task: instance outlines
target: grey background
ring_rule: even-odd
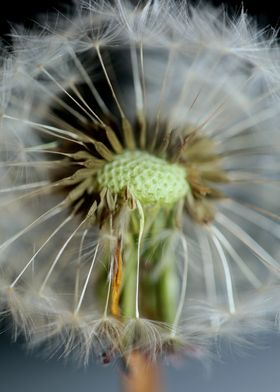
[[[280,335],[263,339],[260,343],[261,347],[241,350],[242,355],[227,352],[222,354],[222,358],[213,360],[205,365],[193,360],[185,360],[183,364],[177,368],[169,366],[164,369],[164,382],[167,392],[215,392],[280,392]],[[0,392],[71,392],[120,391],[119,374],[118,364],[103,366],[93,362],[86,368],[77,368],[74,363],[66,363],[53,359],[47,361],[41,358],[38,352],[29,353],[20,345],[9,341],[7,334],[1,334],[0,339]]]

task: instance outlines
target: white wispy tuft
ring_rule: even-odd
[[[93,351],[105,362],[134,350],[141,350],[152,358],[166,354],[206,352],[212,341],[225,337],[232,342],[242,342],[245,337],[273,327],[275,318],[280,310],[279,214],[280,146],[280,50],[274,29],[261,29],[243,12],[230,17],[223,8],[216,9],[206,5],[192,6],[185,2],[148,0],[137,6],[121,1],[77,1],[67,15],[47,15],[30,32],[18,26],[13,29],[13,49],[1,55],[0,115],[0,312],[13,321],[15,335],[24,334],[31,345],[49,341],[49,352],[67,356],[74,352],[85,364]],[[184,165],[191,190],[168,218],[160,205],[142,208],[137,200],[126,200],[123,205],[105,189],[97,189],[93,179],[100,167],[123,151],[135,149],[144,150],[170,162]],[[124,274],[121,289],[117,288],[115,260],[122,251]],[[134,309],[126,290],[135,290],[136,304]],[[114,289],[120,308],[118,315],[114,306]],[[129,280],[138,282],[129,289]],[[130,268],[137,258],[139,266]]]

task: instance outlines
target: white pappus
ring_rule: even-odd
[[[233,342],[272,326],[280,306],[279,285],[280,272],[279,251],[280,52],[275,31],[260,30],[244,12],[231,17],[223,10],[204,5],[192,6],[185,2],[148,0],[136,6],[121,0],[112,1],[77,1],[68,14],[48,15],[29,31],[14,27],[12,48],[1,55],[0,110],[0,312],[13,320],[15,335],[23,333],[31,345],[48,341],[50,351],[67,355],[74,352],[86,363],[92,352],[102,356],[104,363],[135,350],[141,350],[152,359],[173,353],[202,354],[216,337],[226,337]]]

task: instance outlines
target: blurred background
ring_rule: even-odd
[[[179,366],[165,366],[163,374],[167,391],[177,392],[181,391],[202,392],[280,392],[280,335],[260,338],[259,347],[247,348],[238,353],[230,352],[222,348],[220,357],[204,363],[192,360],[186,360]],[[75,363],[65,363],[57,359],[48,360],[41,358],[40,352],[28,352],[20,342],[15,343],[11,342],[11,337],[8,331],[0,334],[0,392],[69,392],[116,391],[120,390],[119,371],[118,363],[106,367],[92,361],[87,368],[77,368]],[[35,2],[18,0],[5,2],[5,10],[1,7],[0,20],[0,34],[5,42],[9,40],[6,35],[10,29],[10,24],[19,23],[32,24],[32,19],[38,13],[50,11],[54,8],[59,9],[70,4],[70,1],[60,1],[43,0]],[[240,1],[212,1],[216,5],[223,3],[235,11],[241,9],[242,5],[247,12],[257,18],[258,23],[262,26],[271,25],[275,28],[280,28],[280,16],[277,10],[277,1],[271,2]]]
[[[243,355],[234,353],[221,353],[221,358],[204,363],[185,359],[181,366],[167,366],[162,369],[165,388],[166,392],[279,392],[280,388],[280,335],[262,339],[261,347],[243,351]],[[92,362],[87,368],[79,368],[73,363],[66,363],[62,361],[53,359],[49,360],[42,359],[39,352],[28,353],[20,344],[10,343],[10,337],[3,333],[0,337],[0,392],[93,392],[98,391],[115,392],[120,391],[119,370],[118,364],[106,366]]]

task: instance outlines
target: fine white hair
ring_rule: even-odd
[[[75,2],[68,15],[54,14],[43,17],[30,31],[14,26],[12,51],[1,55],[0,107],[0,307],[4,315],[11,314],[16,334],[24,332],[31,345],[49,339],[51,350],[67,355],[74,350],[83,361],[87,361],[92,350],[99,355],[116,351],[116,341],[122,341],[124,352],[134,348],[132,343],[137,331],[138,344],[153,357],[164,351],[166,339],[176,339],[185,347],[201,347],[206,350],[212,338],[220,337],[239,342],[247,335],[272,326],[280,306],[279,283],[280,272],[279,253],[280,229],[279,225],[280,103],[280,50],[277,41],[277,32],[272,29],[260,29],[243,10],[235,16],[229,16],[223,8],[216,9],[208,5],[191,6],[187,1],[163,0],[149,0],[137,6],[122,0],[116,2],[87,0]],[[101,232],[98,223],[88,228],[81,226],[81,217],[66,204],[53,181],[52,170],[63,171],[81,162],[67,162],[67,155],[52,152],[60,143],[85,145],[92,135],[82,133],[77,124],[104,122],[107,117],[118,123],[125,119],[133,125],[140,116],[148,124],[165,124],[167,131],[180,141],[186,129],[199,130],[202,139],[188,155],[195,171],[197,156],[208,182],[214,181],[223,196],[212,203],[214,218],[202,225],[184,210],[181,226],[143,238],[142,258],[158,254],[157,266],[151,274],[151,280],[157,278],[165,267],[175,263],[175,279],[168,287],[178,293],[178,310],[173,323],[155,320],[145,314],[138,319],[127,317],[123,323],[109,314],[105,293],[112,278],[112,268],[104,261],[117,238],[109,232]],[[218,158],[225,177],[219,179],[200,161],[211,156]],[[120,226],[126,235],[128,211],[124,210],[120,219]],[[99,276],[108,273],[105,288],[98,287]],[[54,126],[53,121],[62,111],[68,115]],[[87,96],[91,96],[93,104],[81,94],[81,86],[86,86]],[[104,303],[99,303],[97,291],[102,292]],[[58,112],[50,112],[52,107],[59,108]],[[110,152],[102,150],[105,157]],[[99,288],[93,293],[92,286]]]

